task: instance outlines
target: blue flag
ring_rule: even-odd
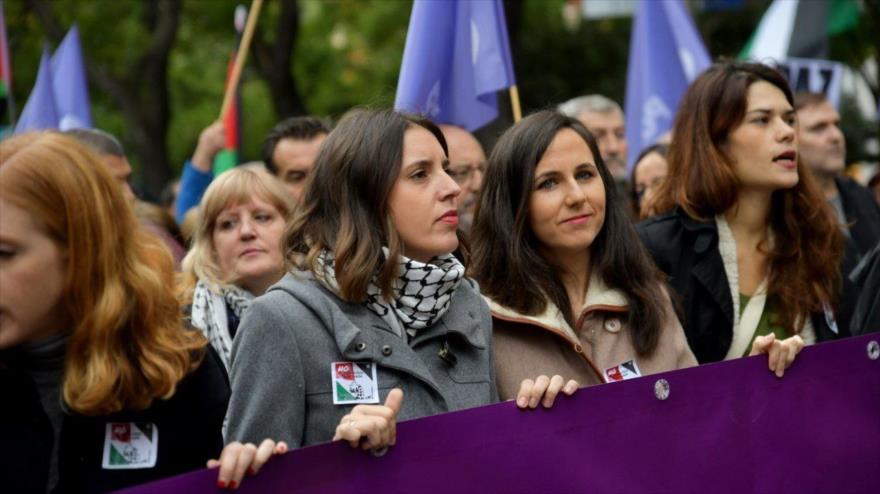
[[[41,59],[35,84],[15,127],[15,134],[29,131],[47,129],[57,129],[58,119],[52,84],[52,76],[48,48],[44,48],[43,54]]]
[[[501,0],[472,1],[460,0],[440,1],[414,0],[395,100],[395,109],[424,115],[438,123],[455,124],[472,132],[495,119],[498,114],[496,92],[515,85],[504,13]]]
[[[52,81],[59,118],[58,125],[61,130],[66,130],[74,128],[89,128],[93,127],[90,109],[90,104],[85,69],[77,26],[73,25],[53,55],[51,61],[53,77]]]
[[[628,169],[632,168],[634,158],[645,148],[671,129],[679,102],[689,85],[700,73],[711,65],[711,59],[690,16],[681,0],[641,0],[635,14],[630,47],[625,105],[626,121],[626,133],[629,151]]]

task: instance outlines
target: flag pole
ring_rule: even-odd
[[[231,74],[225,92],[220,114],[220,120],[224,118],[233,100],[240,77],[242,69],[246,59],[250,44],[255,28],[256,23],[263,1],[264,0],[253,0],[250,10],[248,14],[246,26],[238,49]]]
[[[520,121],[522,117],[519,95],[518,89],[516,85],[514,85],[509,88],[514,122],[515,123]]]

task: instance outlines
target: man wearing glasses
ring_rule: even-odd
[[[486,157],[482,147],[475,137],[467,131],[459,127],[450,125],[439,125],[447,142],[450,165],[450,176],[461,186],[461,193],[458,198],[459,228],[465,232],[469,232],[471,226],[485,167]]]

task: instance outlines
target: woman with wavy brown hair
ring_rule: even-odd
[[[653,213],[664,213],[639,225],[640,235],[659,267],[671,277],[670,283],[681,299],[684,311],[682,321],[691,347],[700,362],[711,362],[765,352],[770,354],[769,367],[780,376],[804,344],[840,337],[846,329],[836,327],[833,311],[840,287],[841,233],[811,174],[800,164],[792,93],[785,79],[771,67],[752,63],[719,63],[707,70],[694,81],[684,96],[675,121],[669,155],[669,174],[652,204]]]
[[[464,276],[464,267],[452,254],[458,246],[456,201],[461,189],[448,174],[447,144],[440,130],[426,119],[389,110],[355,110],[345,115],[322,145],[301,205],[286,228],[284,243],[293,269],[248,308],[233,346],[230,376],[232,391],[228,416],[227,445],[220,463],[220,479],[239,483],[248,463],[263,464],[275,446],[263,439],[269,437],[296,448],[339,439],[362,449],[383,449],[396,443],[396,421],[493,403],[497,398],[491,361],[489,312],[474,282]]]
[[[180,311],[172,289],[175,275],[172,259],[165,246],[140,227],[122,191],[95,154],[68,137],[55,133],[34,133],[0,143],[0,377],[5,401],[0,410],[0,434],[4,439],[3,469],[10,469],[3,486],[13,492],[90,492],[111,490],[199,468],[222,448],[221,426],[229,392],[221,364],[209,349],[200,333],[182,328]]]

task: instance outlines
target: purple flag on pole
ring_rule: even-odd
[[[682,0],[641,0],[635,13],[630,48],[625,105],[626,119],[626,133],[629,150],[628,168],[632,169],[633,161],[642,149],[652,144],[671,128],[678,105],[689,84],[711,64],[711,59]]]
[[[58,115],[52,85],[52,75],[48,48],[44,48],[38,71],[36,82],[15,127],[15,134],[36,130],[49,129],[57,129]]]
[[[414,0],[395,100],[395,109],[424,115],[437,122],[458,125],[470,131],[476,130],[496,118],[498,114],[496,92],[515,85],[504,12],[501,0],[472,1],[456,0],[444,1]]]
[[[89,128],[93,127],[90,109],[90,102],[84,63],[77,26],[73,25],[53,55],[51,61],[53,77],[52,81],[59,118],[58,125],[61,131],[75,128]]]

